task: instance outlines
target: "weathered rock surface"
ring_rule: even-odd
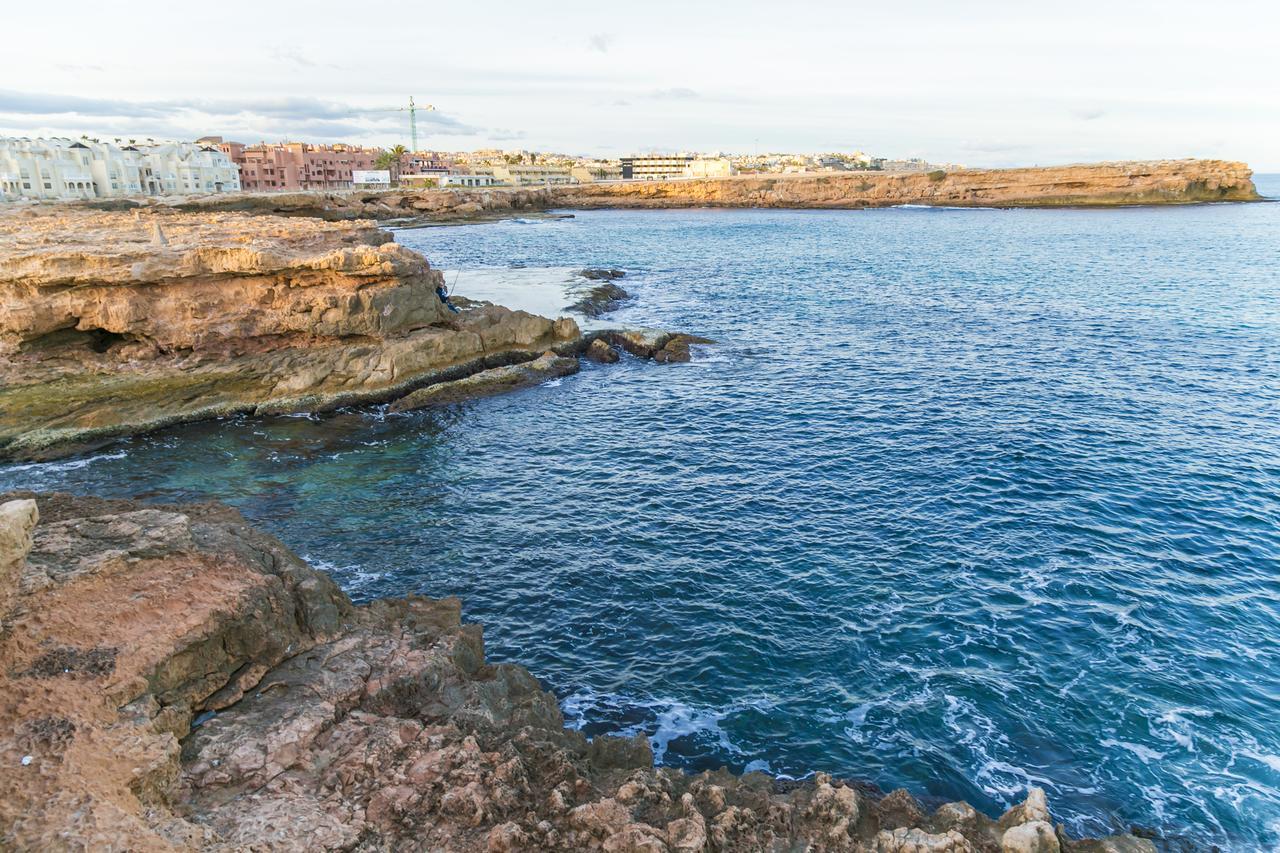
[[[35,502],[29,499],[9,501],[0,505],[0,636],[6,629],[8,616],[16,600],[22,572],[33,543],[32,536],[38,517],[38,509]]]
[[[67,452],[104,439],[191,420],[232,414],[326,410],[350,404],[391,400],[426,385],[533,358],[548,349],[586,344],[572,319],[553,320],[488,304],[454,315],[443,308],[434,290],[442,278],[421,256],[391,241],[390,235],[366,222],[332,224],[306,219],[226,213],[205,214],[101,212],[66,206],[0,213],[0,456],[39,457]],[[167,243],[157,246],[152,239],[153,222],[161,222]]]
[[[469,221],[532,211],[541,211],[556,206],[553,197],[547,189],[498,189],[489,190],[452,189],[440,190],[387,190],[377,191],[262,193],[222,194],[196,198],[175,197],[170,203],[177,209],[191,211],[243,211],[291,216],[311,216],[333,221],[361,219],[417,219],[435,222]]]
[[[616,363],[620,358],[616,350],[602,339],[596,339],[591,342],[584,354],[586,358],[594,362],[603,364],[610,363]]]
[[[1035,791],[999,823],[958,802],[928,814],[903,791],[888,796],[820,774],[810,781],[781,783],[761,774],[686,773],[655,767],[645,739],[595,738],[565,729],[556,701],[520,666],[487,664],[479,626],[461,624],[459,601],[410,598],[354,607],[330,580],[226,507],[214,504],[166,506],[55,495],[15,494],[0,500],[37,500],[40,518],[19,587],[11,628],[0,640],[0,848],[114,850],[782,851],[1154,850],[1151,842],[1127,836],[1077,843],[1049,827],[1043,795]]]
[[[450,404],[481,397],[510,392],[534,386],[552,379],[576,373],[580,367],[577,358],[561,356],[549,351],[536,359],[518,364],[488,369],[455,381],[435,384],[413,392],[390,404],[389,410],[395,412]]]
[[[949,206],[1045,207],[1185,203],[1258,200],[1250,169],[1243,163],[1212,160],[1180,160],[1172,161],[1105,163],[1050,167],[922,173],[882,173],[870,172],[793,175],[738,176],[718,179],[586,184],[553,189],[556,206],[571,208],[618,207],[704,207],[853,208],[913,204]]]
[[[630,294],[619,285],[615,284],[606,276],[587,276],[588,271],[605,273],[618,272],[621,276],[621,271],[594,271],[584,270],[582,274],[588,279],[597,283],[574,294],[579,297],[568,308],[587,317],[596,318],[615,311],[631,299]]]

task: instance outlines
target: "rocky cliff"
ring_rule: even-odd
[[[583,336],[572,318],[550,319],[485,303],[470,304],[458,315],[445,310],[434,290],[443,280],[423,257],[393,242],[390,234],[365,221],[341,223],[245,213],[98,212],[81,208],[57,207],[0,214],[0,457],[42,457],[69,452],[102,440],[185,421],[231,414],[326,410],[349,404],[389,401],[428,385],[454,381],[542,356],[547,351],[575,357],[597,336]],[[510,378],[500,374],[470,382],[467,388],[501,387]],[[622,338],[618,345],[646,354]]]
[[[329,579],[221,504],[167,506],[128,501],[20,493],[0,496],[0,646],[0,846],[16,850],[214,850],[689,851],[1001,851],[1025,853],[1153,851],[1151,842],[1125,835],[1090,841],[1073,840],[1055,826],[1041,790],[996,821],[959,802],[928,810],[904,791],[890,793],[823,775],[798,783],[722,771],[691,776],[671,768],[655,768],[645,739],[587,738],[565,727],[556,702],[523,667],[486,663],[480,626],[461,623],[459,601],[411,598],[355,607]]]
[[[1259,199],[1246,164],[1212,160],[1180,160],[1174,161],[1107,163],[1053,167],[918,173],[833,173],[810,175],[744,176],[718,179],[631,183],[590,184],[554,189],[556,205],[571,208],[614,207],[721,207],[854,208],[902,205],[1029,207],[1175,204]]]

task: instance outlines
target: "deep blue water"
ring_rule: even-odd
[[[0,468],[0,486],[227,500],[336,575],[357,598],[413,592],[461,595],[469,618],[484,622],[491,658],[523,662],[563,698],[568,716],[589,731],[648,731],[662,761],[696,769],[724,764],[799,776],[818,769],[975,804],[995,814],[1035,783],[1047,788],[1055,814],[1077,832],[1104,833],[1137,824],[1242,851],[1280,846],[1280,204],[1170,209],[588,212],[562,222],[515,222],[401,232],[440,267],[618,265],[637,300],[616,319],[695,331],[719,340],[690,365],[664,367],[628,358],[536,389],[438,412],[386,417],[370,409],[317,418],[238,419],[165,431],[75,460]]]

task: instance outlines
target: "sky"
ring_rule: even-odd
[[[189,4],[64,0],[55,6],[15,2],[4,13],[7,38],[0,59],[0,135],[188,139],[211,134],[242,142],[288,140],[408,146],[407,98],[437,109],[418,113],[420,147],[451,150],[496,147],[607,156],[649,152],[864,151],[879,156],[992,167],[1123,159],[1209,157],[1248,161],[1257,171],[1280,171],[1280,2],[1082,1],[1070,3],[915,0],[860,2],[528,2],[259,2]]]

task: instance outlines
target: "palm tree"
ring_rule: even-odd
[[[378,169],[391,171],[393,180],[398,178],[401,164],[401,158],[409,152],[404,145],[399,144],[388,150],[384,151],[375,161],[375,165]]]

